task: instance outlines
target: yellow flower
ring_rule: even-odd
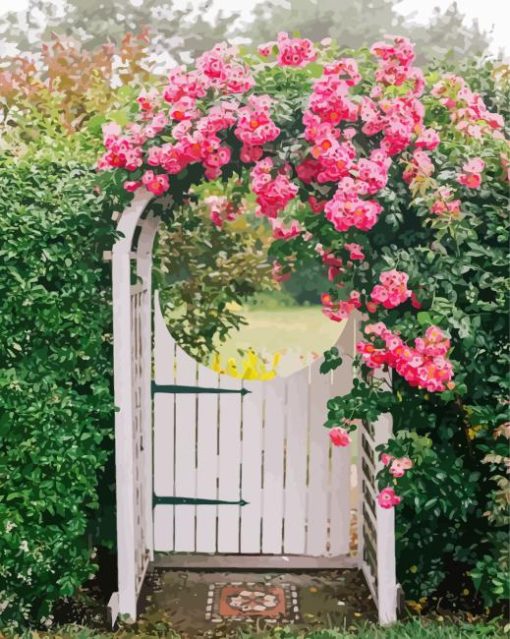
[[[213,371],[219,373],[225,373],[233,377],[243,379],[265,381],[272,379],[277,375],[277,367],[281,358],[281,353],[276,353],[273,355],[270,370],[266,366],[266,361],[251,348],[246,351],[245,356],[238,363],[234,357],[229,357],[224,369],[221,364],[221,359],[218,353],[213,354],[210,366]]]

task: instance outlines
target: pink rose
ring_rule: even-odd
[[[377,496],[377,502],[382,508],[389,509],[393,507],[401,502],[401,497],[395,494],[394,488],[387,487],[382,490]]]
[[[351,442],[351,438],[348,432],[344,428],[340,427],[335,427],[329,430],[329,436],[331,443],[335,446],[343,447],[348,446]]]

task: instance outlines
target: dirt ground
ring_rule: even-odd
[[[371,596],[360,572],[356,570],[343,570],[310,572],[266,573],[180,571],[157,569],[148,576],[145,595],[143,599],[144,615],[147,620],[157,621],[156,616],[162,615],[171,622],[172,627],[184,636],[193,637],[226,637],[242,629],[259,631],[277,625],[295,625],[301,627],[311,627],[315,630],[322,628],[343,627],[352,621],[375,620],[376,612]],[[263,612],[254,613],[239,610],[236,617],[222,616],[226,603],[217,601],[226,585],[231,593],[233,584],[245,596],[251,591],[278,593],[295,593],[288,599],[286,613],[279,618],[270,618]],[[241,596],[232,600],[236,605],[243,601]],[[273,596],[268,594],[268,600],[271,604]]]

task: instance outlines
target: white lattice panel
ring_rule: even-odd
[[[146,507],[145,472],[144,435],[146,431],[144,421],[148,416],[144,410],[144,397],[147,374],[145,368],[150,361],[146,356],[142,329],[144,304],[148,302],[148,292],[140,285],[136,285],[131,288],[131,342],[132,364],[133,449],[134,490],[135,542],[135,568],[137,593],[139,593],[150,558],[147,550],[148,546],[145,533],[145,515]]]
[[[396,619],[396,595],[397,591],[395,569],[394,510],[381,508],[377,502],[378,487],[376,477],[382,466],[379,457],[380,453],[375,449],[380,445],[386,443],[391,435],[392,425],[391,416],[385,413],[373,424],[364,422],[359,428],[359,464],[360,488],[358,518],[359,531],[358,538],[358,548],[360,563],[368,585],[378,609],[379,619],[382,624],[393,623]]]

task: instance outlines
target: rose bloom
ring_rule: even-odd
[[[351,442],[351,438],[348,432],[344,428],[340,427],[335,427],[329,430],[329,436],[331,443],[335,446],[343,447],[348,446]]]
[[[377,496],[377,501],[380,506],[385,509],[389,509],[397,505],[401,502],[401,498],[395,492],[393,488],[387,487],[382,490]]]

